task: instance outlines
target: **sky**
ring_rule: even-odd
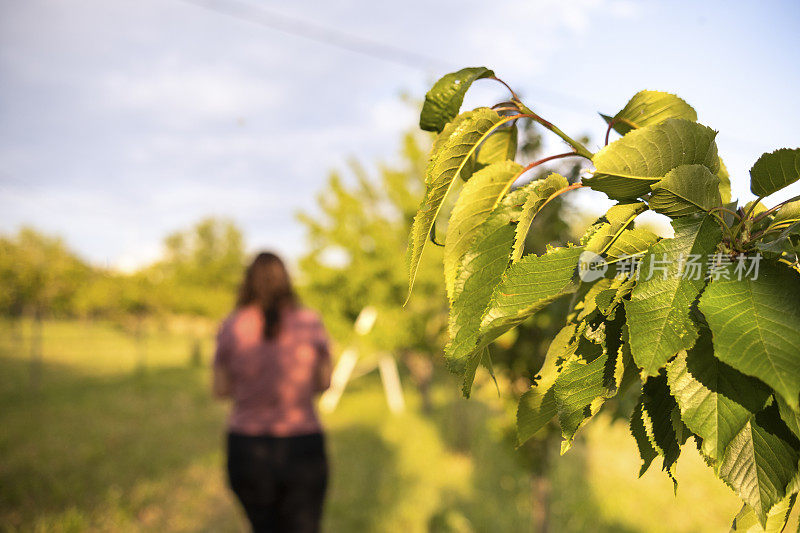
[[[699,121],[718,130],[719,150],[732,175],[734,197],[750,200],[748,169],[763,152],[800,145],[800,107],[796,94],[800,81],[800,2],[633,2],[626,0],[459,1],[387,3],[361,0],[288,2],[239,0],[0,0],[0,234],[28,225],[62,236],[68,245],[94,264],[132,270],[159,257],[163,237],[208,215],[230,217],[244,230],[249,249],[273,249],[293,260],[304,251],[304,233],[294,214],[301,210],[313,213],[316,198],[332,170],[343,169],[353,156],[371,168],[381,161],[392,162],[402,134],[417,123],[418,109],[400,100],[403,93],[419,101],[436,77],[465,66],[488,66],[516,89],[530,107],[574,136],[589,133],[598,149],[606,129],[597,112],[613,114],[641,88],[675,92],[698,109]],[[494,81],[479,81],[468,95],[464,106],[491,105],[506,94]],[[342,34],[372,50],[373,56],[340,48]],[[767,199],[768,205],[800,193],[800,183]],[[589,193],[579,201],[594,210],[604,202]],[[309,24],[322,42],[291,33],[306,32]],[[561,152],[557,139],[547,147]]]

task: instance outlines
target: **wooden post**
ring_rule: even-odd
[[[332,373],[331,381],[331,385],[322,395],[320,402],[320,409],[327,413],[332,412],[336,408],[349,380],[358,358],[356,351],[352,348],[348,348],[341,355]]]
[[[333,371],[331,379],[331,385],[322,395],[320,401],[320,410],[327,413],[332,412],[336,408],[357,364],[358,356],[355,347],[348,347],[341,355]],[[391,355],[384,353],[379,356],[378,366],[390,411],[396,413],[404,411],[405,405],[396,362]],[[377,310],[371,306],[366,306],[359,314],[354,325],[354,329],[357,335],[364,336],[370,332],[377,320]],[[370,371],[375,368],[371,366]]]
[[[391,412],[396,414],[405,411],[405,404],[399,377],[396,361],[390,354],[384,353],[379,356],[378,366],[386,396],[387,403]]]
[[[364,336],[368,334],[374,326],[377,318],[377,310],[372,306],[365,306],[359,314],[355,322],[354,327],[355,332],[360,336]]]

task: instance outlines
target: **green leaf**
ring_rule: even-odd
[[[453,287],[453,298],[449,322],[450,341],[446,347],[445,354],[450,369],[459,373],[464,372],[469,356],[477,350],[481,320],[495,286],[499,283],[509,261],[513,242],[514,230],[512,223],[519,211],[505,201],[496,207],[488,219],[479,227],[470,249],[462,258]]]
[[[482,357],[481,358],[481,364],[485,367],[489,374],[495,386],[496,391],[499,397],[500,395],[500,391],[499,387],[493,367],[490,350],[488,346],[484,348]],[[474,375],[471,380],[474,381]]]
[[[636,217],[647,209],[647,205],[643,202],[628,202],[615,204],[595,223],[591,229],[592,233],[582,240],[586,250],[592,252],[599,254],[604,254],[626,228],[630,227]]]
[[[667,379],[672,394],[680,408],[682,419],[688,428],[702,439],[702,453],[715,461],[721,460],[728,445],[752,416],[762,410],[770,394],[769,389],[759,381],[743,374],[714,357],[710,332],[704,329],[694,347],[688,351],[682,351],[667,366]]]
[[[647,229],[639,228],[634,228],[630,229],[626,229],[620,233],[618,238],[611,243],[606,251],[606,257],[610,260],[614,260],[627,257],[631,257],[646,251],[658,241],[659,237]]]
[[[767,210],[766,206],[760,201],[752,200],[747,202],[743,208],[743,211],[752,215],[757,215],[762,213]]]
[[[760,251],[779,255],[783,253],[793,253],[797,254],[800,250],[798,243],[798,236],[800,236],[800,221],[787,225],[780,234],[772,240],[766,242],[762,241],[755,244],[755,248]]]
[[[672,221],[675,237],[671,239],[663,239],[653,246],[643,259],[639,272],[639,279],[626,306],[632,354],[636,363],[646,375],[655,376],[668,360],[681,350],[690,349],[698,335],[698,329],[690,317],[690,309],[705,284],[706,256],[713,253],[721,238],[721,228],[710,215],[702,218],[684,217]],[[691,256],[700,256],[701,271],[696,275],[688,269],[681,271],[682,265]]]
[[[800,221],[800,200],[794,200],[796,201],[789,202],[780,207],[771,223],[769,227],[771,229],[782,229],[792,225]]]
[[[554,173],[549,175],[544,179],[531,182],[530,192],[523,206],[521,218],[516,228],[514,246],[512,256],[512,261],[517,262],[522,256],[527,235],[534,218],[550,197],[554,193],[568,186],[568,181],[563,176]]]
[[[479,79],[494,76],[494,72],[484,67],[470,67],[445,75],[436,82],[426,95],[420,117],[420,128],[429,131],[441,132],[447,123],[451,121],[458,113],[466,93],[473,82]]]
[[[517,126],[513,126],[499,128],[482,143],[478,150],[476,158],[477,164],[483,166],[508,160],[513,160],[516,155],[518,139]]]
[[[622,343],[620,349],[621,355],[615,363],[615,376],[618,392],[628,390],[634,383],[638,386],[641,382],[639,372],[634,362],[630,351],[629,336],[627,324],[623,324],[621,337]],[[620,306],[620,312],[624,314],[624,308]]]
[[[762,527],[766,525],[768,514],[786,495],[786,487],[797,473],[798,461],[798,453],[796,447],[786,441],[775,427],[775,422],[781,422],[776,412],[777,408],[773,405],[748,421],[731,442],[719,467],[719,475],[755,513]]]
[[[451,214],[445,239],[444,260],[444,270],[447,293],[452,300],[457,269],[464,255],[470,248],[481,225],[490,215],[523,167],[511,161],[503,161],[489,166],[479,171],[464,185]]]
[[[594,282],[582,282],[575,294],[571,308],[571,313],[567,320],[572,320],[574,314],[574,320],[579,322],[591,319],[597,314],[598,308],[597,296],[603,292],[612,288],[618,286],[619,280],[615,278],[601,278]]]
[[[613,117],[604,117],[608,123],[614,121],[613,129],[623,135],[634,129],[660,123],[670,118],[677,118],[697,121],[697,115],[694,109],[682,99],[673,94],[657,91],[645,90],[639,92],[632,97],[621,111]]]
[[[534,386],[521,398],[518,410],[518,435],[521,443],[538,431],[558,413],[563,437],[562,454],[570,447],[575,433],[590,417],[596,414],[606,399],[614,396],[618,391],[626,367],[620,329],[625,321],[621,319],[603,322],[593,328],[584,319],[579,323],[571,320],[559,333],[549,347],[545,361],[535,380]],[[592,301],[592,290],[585,294],[584,300]]]
[[[608,353],[604,353],[589,363],[579,359],[569,362],[564,368],[555,383],[553,389],[563,436],[568,446],[578,429],[587,418],[595,413],[599,405],[594,408],[593,404],[602,394],[604,390],[604,371],[608,357]]]
[[[663,459],[663,468],[673,480],[677,487],[674,475],[675,471],[675,465],[680,454],[680,446],[686,439],[688,433],[677,415],[677,406],[674,399],[670,396],[665,377],[663,374],[656,377],[651,377],[646,380],[642,388],[642,392],[631,416],[630,425],[630,430],[636,441],[643,462],[638,476],[644,475],[655,457],[661,455]],[[680,428],[680,433],[676,431],[676,427]]]
[[[487,343],[512,327],[517,325],[548,304],[569,291],[579,256],[584,251],[582,247],[555,248],[540,256],[532,254],[524,257],[509,268],[502,277],[502,282],[494,289],[489,307],[481,322],[482,342]]]
[[[669,119],[661,123],[652,125],[633,131],[597,152],[592,159],[596,169],[593,176],[582,181],[593,189],[605,192],[609,197],[617,199],[634,199],[650,192],[650,186],[664,178],[669,171],[680,165],[695,164],[704,165],[714,174],[719,170],[719,161],[715,140],[716,132],[707,127],[685,119]]]
[[[517,438],[518,445],[522,445],[547,424],[558,413],[553,389],[553,385],[558,377],[560,365],[574,353],[577,343],[571,342],[576,330],[576,324],[568,324],[560,330],[549,346],[545,359],[532,387],[522,395],[519,401],[517,412]]]
[[[794,494],[786,497],[772,507],[767,516],[766,525],[762,527],[754,510],[749,505],[745,504],[736,516],[733,521],[730,533],[779,533],[783,532],[790,513],[796,499],[796,495]]]
[[[639,476],[641,477],[648,469],[653,460],[659,455],[649,438],[645,425],[643,411],[643,396],[640,396],[639,400],[636,405],[630,419],[630,431],[636,442],[642,462],[640,469]]]
[[[595,300],[598,310],[604,315],[610,317],[617,307],[622,302],[624,298],[630,294],[635,285],[635,279],[627,276],[615,276],[610,287],[599,292],[595,298]]]
[[[716,357],[745,374],[756,377],[776,390],[793,409],[797,410],[800,391],[800,328],[800,274],[778,263],[761,260],[756,280],[750,274],[739,280],[733,264],[725,272],[730,279],[719,279],[710,283],[700,300],[699,308],[705,317],[713,334],[713,341]]]
[[[481,351],[490,341],[477,346],[480,337],[480,322],[488,304],[489,297],[498,283],[509,262],[513,240],[514,224],[519,220],[522,204],[527,194],[527,186],[516,189],[505,196],[476,234],[471,249],[463,258],[458,270],[453,290],[454,297],[449,318],[450,341],[444,350],[449,369],[464,376],[463,389],[464,396],[469,396],[474,375],[479,363]]]
[[[731,200],[731,185],[729,172],[721,158],[719,160],[719,171],[716,173],[720,181],[719,189],[722,203],[727,205]]]
[[[782,232],[769,241],[760,241],[755,243],[755,249],[764,253],[764,258],[773,259],[784,257],[788,261],[796,263],[800,258],[800,220],[784,228]]]
[[[770,153],[765,153],[759,158],[750,170],[751,180],[751,192],[759,197],[765,197],[800,179],[800,149],[793,149],[783,148]]]
[[[419,262],[430,232],[444,200],[464,165],[479,143],[501,119],[497,113],[487,108],[479,108],[473,111],[462,114],[454,121],[448,124],[434,143],[426,170],[426,192],[413,223],[409,239],[408,256],[409,280],[409,296],[410,296]]]
[[[704,166],[696,165],[681,165],[668,172],[665,178],[651,186],[653,193],[649,202],[650,208],[659,213],[672,217],[684,216],[701,211],[708,211],[713,208],[721,206],[720,187],[720,180]]]
[[[655,451],[663,458],[663,468],[674,481],[675,465],[680,454],[680,448],[681,442],[674,426],[673,411],[677,409],[677,405],[668,388],[666,375],[662,373],[654,377],[648,377],[642,388],[642,410],[641,415],[643,424],[650,443]]]
[[[789,429],[796,437],[800,438],[800,411],[793,409],[785,402],[781,396],[776,396],[776,400],[778,405],[781,418]]]

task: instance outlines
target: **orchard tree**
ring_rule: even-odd
[[[5,316],[16,319],[26,315],[31,318],[30,351],[30,375],[32,384],[37,387],[42,369],[42,357],[43,319],[49,315],[69,315],[73,313],[75,296],[89,277],[90,268],[68,249],[61,239],[45,235],[27,226],[10,238],[0,238],[0,308]]]
[[[544,360],[550,340],[559,330],[569,306],[569,296],[565,295],[536,315],[530,317],[489,345],[492,372],[500,382],[509,384],[497,389],[511,411],[515,411],[519,396],[530,388]],[[532,438],[518,446],[515,456],[529,473],[531,489],[531,511],[533,530],[544,533],[550,529],[551,516],[550,507],[552,457],[557,454],[560,432],[557,424],[549,423]],[[565,214],[570,207],[562,198],[555,198],[539,214],[533,222],[524,242],[524,253],[543,253],[549,246],[575,238],[575,225],[567,222]],[[492,141],[496,143],[505,136],[518,136],[516,155],[530,161],[545,159],[541,127],[533,120],[521,118],[507,131],[501,130],[499,138]],[[569,183],[576,183],[582,166],[578,162],[565,159],[552,159],[531,169],[517,185],[544,178],[554,170],[565,176]],[[515,424],[507,424],[502,427],[510,443],[517,441]],[[492,162],[487,159],[488,152],[479,157],[485,166]],[[511,152],[504,152],[512,157],[514,147],[510,147]],[[589,139],[584,137],[580,142],[587,143]]]
[[[153,286],[156,307],[170,312],[207,317],[217,319],[229,311],[233,304],[232,294],[240,282],[245,261],[244,240],[242,232],[232,220],[208,217],[201,220],[188,229],[177,231],[167,236],[164,241],[165,255],[162,261],[136,274],[146,278]],[[137,289],[145,282],[138,278],[130,280],[134,283],[132,297],[140,293]]]
[[[430,142],[416,134],[404,136],[400,166],[381,167],[377,179],[369,177],[360,165],[353,163],[349,186],[338,173],[331,175],[328,185],[318,196],[319,214],[300,214],[300,220],[306,226],[311,250],[299,263],[304,298],[323,311],[327,323],[337,339],[353,342],[352,323],[364,305],[374,305],[380,309],[371,347],[401,354],[422,394],[424,404],[429,408],[428,388],[431,377],[431,363],[444,345],[447,316],[447,301],[442,288],[442,246],[434,246],[423,259],[422,273],[418,274],[414,298],[409,304],[413,312],[400,311],[407,289],[407,277],[397,266],[398,257],[404,252],[417,207],[424,194],[425,168]],[[511,393],[502,395],[516,406],[515,392],[529,388],[533,377],[541,366],[550,338],[557,332],[569,301],[564,298],[545,313],[532,317],[493,347],[493,369],[499,379],[512,383]],[[532,501],[538,527],[547,522],[548,464],[549,451],[559,434],[548,427],[520,449],[518,456],[531,473],[533,486],[537,489]],[[529,233],[525,246],[527,251],[542,252],[548,245],[572,237],[572,230],[562,218],[563,201],[556,198],[534,223],[537,230]],[[521,119],[515,128],[502,133],[494,142],[503,137],[505,154],[516,153],[531,159],[540,159],[542,150],[541,130],[533,120]],[[577,181],[580,164],[555,160],[551,163],[572,182]],[[435,229],[437,241],[448,233],[443,223]],[[531,172],[526,179],[536,179],[544,166]],[[486,164],[484,153],[478,164]]]
[[[165,274],[172,277],[183,284],[195,286],[235,288],[239,283],[244,260],[244,240],[241,230],[230,220],[211,217],[207,217],[194,224],[190,229],[173,232],[164,239],[165,257],[161,265]]]
[[[565,325],[553,338],[533,386],[520,397],[516,432],[522,444],[554,418],[561,425],[562,453],[569,449],[577,432],[612,398],[629,389],[642,390],[628,421],[646,471],[657,456],[673,481],[682,445],[691,438],[711,469],[745,502],[732,529],[781,531],[800,487],[800,270],[800,201],[796,198],[766,208],[762,201],[800,178],[800,149],[782,149],[761,156],[750,171],[751,191],[758,199],[743,206],[731,200],[729,176],[717,152],[714,130],[698,123],[695,110],[676,95],[654,91],[639,91],[618,114],[604,117],[608,124],[606,146],[595,153],[526,106],[512,89],[508,101],[458,114],[465,93],[476,79],[500,80],[482,66],[444,75],[428,93],[419,119],[422,129],[438,132],[425,173],[426,192],[411,228],[408,250],[410,296],[424,247],[448,197],[459,182],[466,180],[449,215],[443,258],[445,286],[450,305],[446,362],[462,379],[462,392],[468,397],[478,366],[491,367],[488,344],[567,294],[572,296]],[[535,219],[556,199],[584,186],[601,192],[617,202],[576,242],[525,255],[523,245]],[[535,121],[567,143],[569,150],[529,163],[517,164],[507,141],[520,118]],[[556,173],[515,188],[521,177],[547,160],[573,158],[586,164],[589,176],[574,184]],[[675,237],[663,239],[633,223],[647,209],[670,217]],[[622,137],[608,143],[612,130]]]
[[[68,249],[61,239],[43,234],[31,228],[21,228],[15,236],[0,238],[0,300],[1,312],[7,316],[18,316],[24,313],[32,315],[56,314],[67,315],[72,313],[73,299],[87,277],[90,269],[84,262]]]
[[[432,376],[432,358],[443,344],[447,317],[447,303],[442,285],[441,252],[437,247],[421,264],[418,275],[420,296],[412,305],[413,313],[405,313],[401,308],[407,289],[406,273],[396,267],[403,257],[416,208],[424,193],[424,170],[428,143],[418,135],[408,134],[403,137],[400,165],[379,167],[376,179],[370,177],[358,163],[351,163],[351,179],[345,180],[338,172],[331,175],[327,185],[318,195],[318,214],[301,213],[297,216],[306,229],[310,251],[299,260],[299,288],[305,301],[321,311],[332,336],[343,343],[361,342],[366,352],[388,352],[403,359],[422,395],[425,408],[431,408],[428,390]],[[377,309],[377,320],[368,337],[357,341],[353,332],[353,322],[366,305]]]

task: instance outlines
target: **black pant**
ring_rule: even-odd
[[[318,532],[327,482],[328,469],[323,436],[319,434],[288,437],[260,436],[249,436],[230,433],[228,437],[228,471],[231,488],[240,501],[255,532]]]

